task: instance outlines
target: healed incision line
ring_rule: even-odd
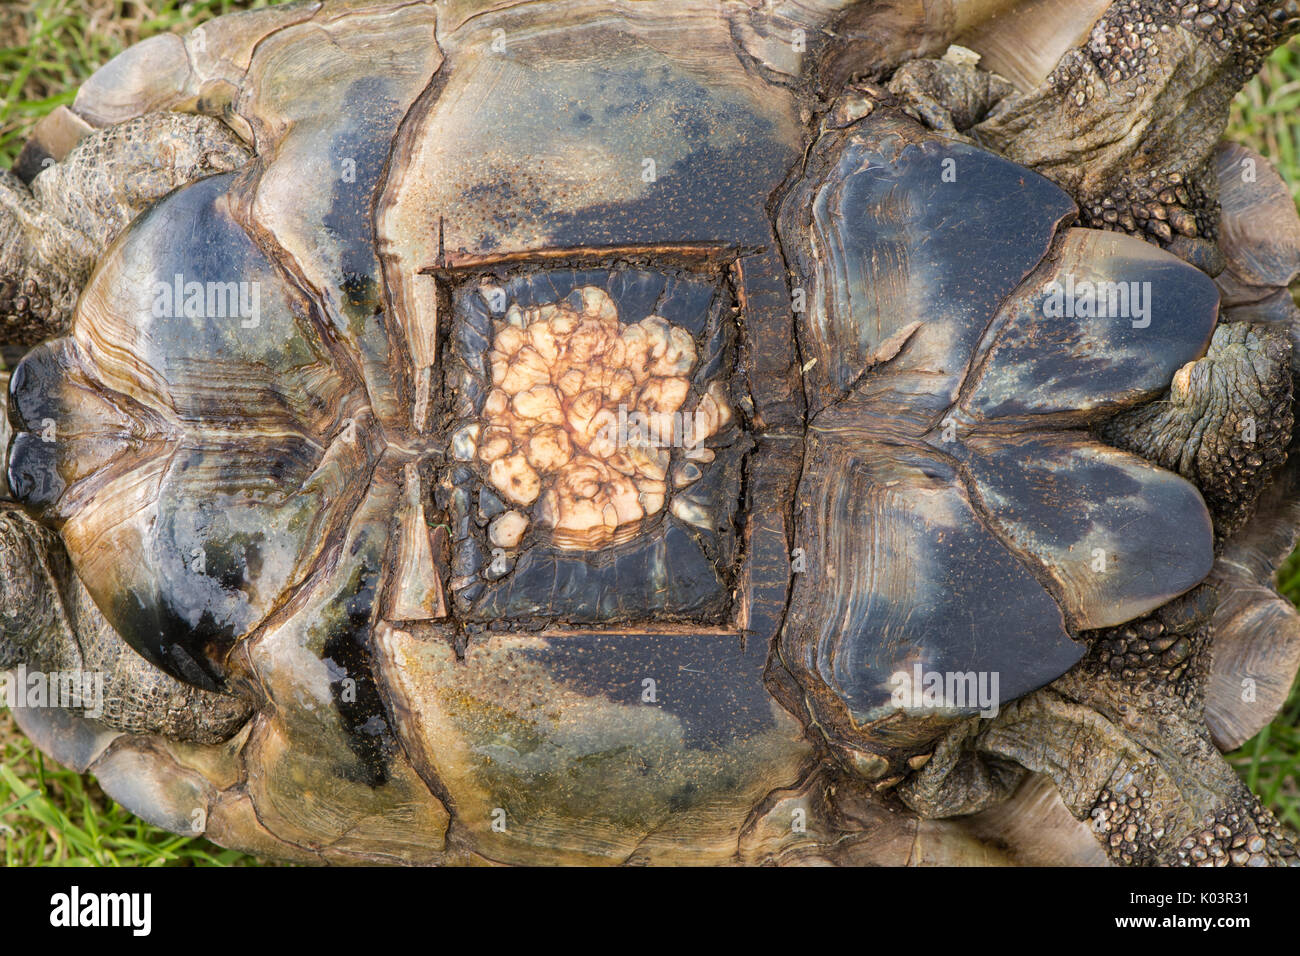
[[[761,253],[762,248],[738,246],[727,242],[675,242],[662,245],[633,244],[629,245],[561,247],[484,254],[448,253],[441,247],[437,263],[419,269],[417,274],[447,277],[458,273],[463,274],[495,266],[550,262],[566,264],[576,260],[588,260],[595,264],[623,258],[652,259],[659,265],[679,265],[695,269],[705,266],[729,268],[739,257]],[[443,239],[443,225],[440,219],[439,233],[440,248]]]

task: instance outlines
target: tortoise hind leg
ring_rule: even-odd
[[[42,170],[29,185],[12,172],[0,169],[0,345],[31,345],[67,330],[79,293],[101,251],[144,209],[174,188],[212,174],[237,169],[249,159],[249,151],[229,129],[213,118],[179,113],[154,113],[87,134],[63,160]]]
[[[975,745],[983,756],[1010,760],[1053,778],[1069,811],[1077,818],[1088,822],[1113,861],[1126,864],[1189,865],[1300,865],[1298,848],[1218,752],[1203,719],[1204,684],[1210,668],[1213,591],[1202,586],[1144,619],[1094,634],[1085,660],[1052,685],[1012,704],[981,731]]]
[[[73,571],[56,536],[15,507],[0,505],[0,671],[24,665],[28,673],[45,675],[52,691],[55,674],[64,679],[74,674],[79,692],[67,709],[128,733],[163,735],[173,739],[215,744],[230,737],[247,719],[252,709],[243,701],[182,684],[146,662],[107,624]],[[25,688],[15,685],[15,693],[23,693]]]
[[[1285,462],[1294,427],[1291,330],[1265,324],[1226,322],[1218,325],[1205,357],[1182,368],[1161,400],[1126,412],[1102,424],[1097,432],[1109,445],[1136,453],[1170,471],[1178,472],[1198,487],[1213,518],[1217,538],[1223,539],[1244,526],[1276,470]]]

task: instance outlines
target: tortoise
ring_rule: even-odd
[[[323,863],[1296,864],[1296,845],[1220,756],[1272,719],[1300,664],[1299,619],[1269,580],[1297,537],[1297,466],[1292,444],[1299,222],[1285,185],[1262,157],[1221,140],[1228,102],[1272,48],[1300,29],[1297,3],[754,0],[377,2],[295,3],[220,17],[186,35],[152,37],[111,60],[38,127],[0,186],[0,310],[10,374],[5,498],[0,515],[0,659],[20,727],[58,762],[95,774],[106,792],[149,822],[271,858]],[[61,674],[93,675],[90,692],[21,705],[23,690]]]

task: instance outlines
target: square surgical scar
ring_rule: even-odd
[[[721,624],[730,622],[738,551],[738,518],[746,453],[751,449],[743,395],[733,394],[737,325],[735,299],[726,274],[619,267],[606,269],[516,269],[457,276],[445,289],[452,316],[444,348],[449,464],[439,475],[435,496],[450,525],[452,610],[460,620],[603,624],[642,621]]]

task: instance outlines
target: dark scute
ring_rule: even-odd
[[[42,420],[49,419],[57,421],[62,417],[63,405],[59,398],[65,386],[63,380],[65,373],[59,362],[59,353],[49,342],[34,348],[24,356],[12,373],[9,384],[8,412],[9,422],[15,433],[23,431],[40,431]]]
[[[795,543],[806,550],[808,566],[797,578],[782,642],[785,658],[833,689],[856,720],[875,719],[890,707],[895,672],[910,674],[918,661],[924,672],[998,674],[998,704],[1017,698],[1057,677],[1079,659],[1085,649],[1070,639],[1060,608],[1029,569],[983,526],[952,464],[924,452],[876,445],[850,446],[816,435],[800,498],[807,502],[798,523],[802,531]]]
[[[577,634],[547,641],[540,649],[526,647],[522,653],[543,663],[552,679],[585,697],[601,697],[617,704],[643,706],[644,679],[655,680],[655,705],[681,719],[684,744],[690,748],[726,747],[735,740],[752,736],[774,726],[772,702],[761,677],[768,653],[759,641],[742,650],[738,633],[634,634]]]
[[[628,270],[616,272],[607,286],[610,295],[620,309],[620,315],[624,314],[640,318],[654,313],[657,304],[663,294],[667,278],[664,273],[644,270]]]
[[[285,536],[284,526],[276,527],[274,510],[263,510],[276,496],[269,489],[299,487],[317,464],[315,451],[305,440],[286,440],[282,448],[260,448],[255,460],[229,449],[180,448],[175,452],[160,486],[155,520],[141,553],[158,584],[155,593],[137,596],[133,606],[105,609],[109,620],[128,642],[183,681],[193,677],[166,664],[177,657],[166,650],[174,646],[182,648],[189,659],[205,662],[214,678],[229,646],[258,623],[269,594],[278,593],[294,572],[294,558],[302,543]]]
[[[585,623],[608,623],[631,620],[686,618],[698,623],[722,619],[731,603],[728,590],[720,574],[696,540],[673,518],[666,518],[658,531],[619,546],[590,553],[566,551],[539,544],[521,556],[513,572],[498,584],[489,585],[471,613],[474,620],[520,620],[537,616],[549,621],[563,620]]]
[[[505,505],[497,495],[485,486],[478,490],[478,501],[479,505],[478,512],[481,519],[489,520],[506,511]]]
[[[831,398],[841,396],[876,360],[875,351],[912,321],[923,323],[890,370],[904,378],[923,374],[928,387],[915,398],[933,412],[949,404],[977,342],[1002,303],[1043,258],[1059,225],[1076,214],[1075,205],[1061,189],[1041,176],[982,149],[927,134],[912,123],[873,115],[847,134],[828,134],[819,146],[805,181],[786,198],[781,211],[781,234],[788,256],[794,249],[796,270],[814,279],[826,301],[824,314],[811,303],[800,319],[820,361],[811,371],[811,380]],[[946,169],[955,170],[956,181],[944,181]]]
[[[697,337],[703,330],[710,316],[710,306],[718,293],[716,283],[686,280],[669,276],[663,296],[655,311],[662,316],[679,316],[673,322],[686,328]]]
[[[137,310],[129,324],[139,329],[140,356],[166,384],[165,403],[171,403],[184,423],[202,428],[222,421],[242,427],[251,417],[283,429],[323,428],[333,419],[342,382],[338,373],[322,374],[334,361],[317,330],[316,306],[232,217],[241,180],[230,174],[208,177],[174,192],[139,218],[119,249],[130,265],[105,276],[108,294],[120,310]],[[241,316],[225,314],[233,303],[217,292],[235,289],[238,282],[239,296],[257,294],[258,322],[250,328]],[[215,315],[187,315],[184,290],[196,283],[205,290],[206,301],[219,308]],[[178,275],[184,284],[182,302],[171,301],[171,315],[165,309]]]
[[[1043,271],[999,317],[999,335],[962,406],[984,419],[1025,417],[1053,413],[1081,420],[1095,420],[1124,407],[1159,396],[1179,367],[1203,354],[1215,326],[1219,296],[1212,281],[1200,271],[1135,239],[1072,229],[1067,241],[1066,260]],[[1102,316],[1048,315],[1046,308],[1051,282],[1065,283],[1067,272],[1078,282],[1115,284],[1100,298]],[[1110,290],[1120,311],[1135,286],[1150,313],[1144,318],[1135,316],[1129,300],[1129,315],[1111,315]]]
[[[370,316],[380,304],[377,264],[371,215],[371,201],[388,158],[390,144],[387,137],[376,135],[372,125],[351,126],[344,123],[330,140],[329,155],[349,158],[355,163],[355,181],[346,181],[340,177],[333,178],[329,213],[324,217],[323,225],[340,240],[341,291],[345,294],[344,305],[354,319]],[[385,103],[389,94],[387,84],[376,78],[360,78],[349,85],[347,101],[358,104]]]
[[[224,679],[220,661],[233,644],[236,635],[232,626],[220,624],[206,609],[195,620],[191,615],[178,613],[172,602],[173,596],[127,590],[118,595],[106,612],[106,616],[133,648],[153,664],[177,679],[206,690],[215,691],[222,689]]]
[[[1111,626],[1144,614],[1200,582],[1213,564],[1213,534],[1206,507],[1193,485],[1172,472],[1153,467],[1136,456],[1103,446],[1082,432],[1059,432],[970,437],[960,448],[989,525],[1030,562],[1041,565],[1057,583],[1061,600],[1079,628]]]
[[[334,629],[323,645],[322,659],[329,669],[331,693],[346,733],[348,746],[360,763],[361,771],[358,781],[372,787],[382,786],[389,778],[391,761],[398,748],[374,675],[368,643],[378,574],[375,569],[361,565],[349,587],[351,595],[346,602],[340,625]]]
[[[58,447],[56,443],[43,441],[39,435],[20,433],[13,436],[9,452],[8,485],[16,500],[32,508],[45,508],[54,504],[62,495],[65,489],[65,484],[58,470]]]

